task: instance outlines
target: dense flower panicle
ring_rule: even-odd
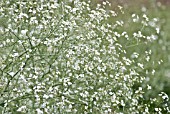
[[[114,18],[120,13],[106,9],[106,6],[112,5],[108,2],[103,2],[103,4],[98,4],[95,8],[90,5],[90,0],[86,2],[80,2],[79,0],[71,1],[67,0],[61,1],[54,0],[28,1],[15,0],[17,1],[6,0],[1,3],[0,14],[0,19],[5,20],[4,26],[0,27],[0,34],[1,38],[0,43],[1,50],[0,59],[1,80],[4,84],[0,84],[1,99],[0,97],[0,108],[5,113],[36,113],[40,114],[47,113],[101,113],[138,113],[143,112],[147,114],[155,111],[159,113],[163,111],[170,111],[166,103],[164,107],[151,107],[152,102],[157,103],[158,99],[155,100],[151,99],[149,104],[140,101],[144,98],[145,89],[150,90],[153,88],[149,85],[134,89],[135,84],[142,83],[145,81],[147,75],[141,73],[141,70],[146,70],[145,62],[152,62],[150,61],[151,51],[146,51],[144,57],[145,63],[137,59],[141,56],[137,52],[133,52],[130,58],[127,55],[128,48],[134,45],[125,45],[122,40],[128,42],[131,40],[130,36],[133,36],[133,40],[137,41],[136,45],[144,41],[149,42],[157,39],[160,32],[160,28],[157,24],[158,18],[151,19],[145,14],[141,17],[136,14],[132,14],[132,22],[137,23],[148,29],[154,29],[153,34],[144,33],[142,29],[129,35],[128,31],[119,31],[120,27],[126,26],[126,23],[122,20],[117,20],[111,23],[107,20]],[[164,100],[170,100],[164,92],[158,95]],[[122,7],[118,5],[121,15],[125,13]],[[154,75],[154,68],[150,73]],[[1,91],[1,85],[4,85],[3,89]]]

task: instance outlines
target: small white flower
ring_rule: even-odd
[[[161,33],[160,32],[160,28],[157,27],[156,30],[157,34]]]
[[[23,112],[26,108],[26,106],[22,106],[18,108],[17,111],[19,112]]]
[[[72,104],[71,105],[70,103],[69,108],[72,109]]]
[[[152,73],[153,76],[155,74],[155,70],[153,68]]]
[[[10,41],[10,39],[7,39],[6,42],[9,43]]]
[[[125,106],[125,104],[123,100],[121,100],[121,105],[124,106]]]
[[[158,112],[159,110],[159,108],[155,108],[155,111]]]
[[[25,34],[29,31],[27,30],[21,30],[21,34],[23,35],[27,35]]]
[[[143,69],[144,69],[144,65],[140,63],[138,63],[138,66]]]
[[[39,108],[37,110],[36,108],[37,114],[43,114],[43,110],[42,112]]]
[[[142,87],[139,87],[139,91],[142,91]]]
[[[149,85],[147,85],[147,89],[150,90],[152,87]]]
[[[164,100],[169,98],[167,97],[169,96],[165,95],[161,97],[164,99]]]
[[[27,58],[31,57],[27,54],[26,57]]]
[[[8,73],[12,76],[14,76],[16,74],[13,72]]]
[[[137,14],[132,14],[132,17],[135,17],[136,15]]]
[[[143,18],[147,19],[146,20],[146,21],[150,21],[149,20],[146,14],[143,14]]]
[[[17,52],[13,54],[12,57],[18,57],[19,55]]]

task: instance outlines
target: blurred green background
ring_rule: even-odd
[[[153,42],[147,44],[138,45],[130,47],[128,47],[132,49],[126,49],[131,51],[128,52],[130,58],[131,52],[137,52],[141,55],[143,54],[145,50],[152,50],[151,61],[153,61],[156,63],[148,63],[147,65],[147,69],[155,69],[155,71],[156,71],[154,75],[148,74],[148,78],[146,83],[150,84],[152,87],[152,92],[150,92],[146,93],[146,96],[152,97],[156,97],[159,93],[163,91],[164,92],[170,97],[170,46],[170,33],[169,35],[170,29],[170,1],[168,0],[110,0],[111,4],[112,4],[111,7],[114,11],[118,9],[118,5],[122,6],[125,13],[115,18],[119,18],[127,23],[128,23],[130,18],[131,18],[132,14],[136,14],[140,15],[145,14],[150,18],[157,18],[159,19],[160,29],[160,33],[157,40]],[[141,26],[140,27],[136,25],[129,24],[124,27],[124,29],[128,32],[133,34],[134,32],[139,30]],[[94,0],[94,3],[101,3],[106,0]],[[143,32],[151,32],[153,31],[148,31],[144,27]],[[164,61],[160,64],[158,64],[158,61],[162,60]],[[111,20],[109,21],[115,21],[113,20],[115,19]]]

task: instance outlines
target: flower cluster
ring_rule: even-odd
[[[47,113],[85,113],[107,113],[138,113],[143,112],[143,113],[169,111],[167,104],[162,108],[161,106],[153,107],[151,103],[141,102],[145,101],[144,94],[146,90],[144,87],[133,88],[135,84],[144,82],[147,76],[140,71],[145,71],[145,64],[137,60],[140,55],[136,52],[133,52],[130,58],[126,56],[128,50],[131,45],[126,46],[124,42],[131,42],[130,34],[126,31],[121,32],[120,28],[126,24],[123,20],[117,20],[111,23],[107,20],[114,18],[119,14],[114,11],[109,10],[105,7],[111,5],[108,1],[93,7],[90,4],[90,0],[86,2],[81,2],[78,0],[70,1],[64,0],[60,2],[53,0],[32,0],[28,1],[16,0],[15,1],[7,0],[0,3],[0,21],[3,21],[3,25],[0,28],[0,48],[0,72],[1,74],[0,81],[3,82],[0,86],[1,97],[0,100],[0,107],[4,113],[36,113],[40,114]],[[160,30],[155,24],[156,18],[152,21],[145,15],[140,18],[135,13],[132,16],[134,22],[140,23],[143,26],[151,26],[151,29],[156,26],[156,31],[158,34]],[[136,43],[143,42],[139,38],[144,38],[147,42],[153,39],[157,39],[157,37],[151,34],[145,34],[142,30],[133,33],[133,39],[139,41]],[[146,55],[146,62],[150,62],[150,52],[146,51],[144,58]],[[168,98],[164,92],[159,95],[164,99],[167,100]],[[120,12],[124,14],[122,7],[119,6]],[[155,102],[160,101],[151,99],[150,102]],[[150,90],[152,86],[147,85],[148,90]]]

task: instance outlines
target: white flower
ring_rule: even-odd
[[[142,87],[139,87],[139,91],[142,91]]]
[[[37,110],[36,108],[37,114],[43,114],[43,110],[42,112],[39,108]]]
[[[161,33],[160,32],[160,28],[157,27],[156,30],[157,34]]]
[[[14,76],[16,74],[13,72],[8,73],[12,76]]]
[[[29,31],[27,30],[21,30],[21,34],[23,35],[27,35],[25,34]]]
[[[27,58],[31,57],[27,54],[26,57]]]
[[[26,108],[26,106],[22,106],[18,108],[17,111],[19,112],[23,112]]]
[[[121,105],[124,106],[125,106],[125,104],[123,100],[121,100]]]
[[[132,17],[135,17],[136,15],[137,14],[132,14]]]
[[[14,53],[13,53],[12,57],[18,57],[20,55],[16,52]]]
[[[159,110],[159,108],[155,108],[155,111],[158,112]]]
[[[155,74],[155,70],[153,68],[152,73],[153,76]]]
[[[150,21],[149,20],[146,14],[143,14],[143,18],[147,19],[146,20],[146,21]]]
[[[150,90],[152,87],[149,85],[147,85],[147,89]]]
[[[140,63],[138,63],[138,66],[143,69],[144,69],[144,65]]]

